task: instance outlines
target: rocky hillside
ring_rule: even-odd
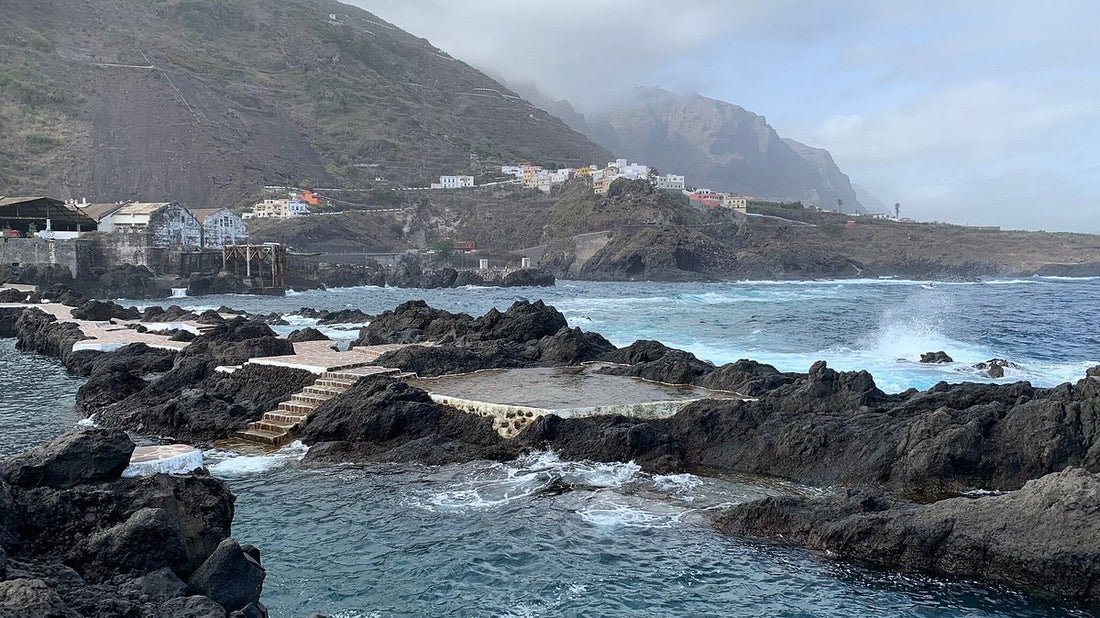
[[[824,208],[835,208],[838,199],[842,199],[844,212],[863,212],[862,208],[847,176],[841,171],[827,151],[781,138],[763,117],[732,104],[698,95],[681,96],[656,88],[638,88],[634,102],[597,115],[581,116],[566,101],[548,101],[533,90],[528,96],[609,150],[631,159],[655,166],[661,171],[686,174],[689,184],[779,201],[797,200]]]
[[[262,184],[367,185],[381,178],[396,184],[425,184],[438,174],[476,171],[479,165],[520,160],[572,164],[608,160],[610,153],[478,71],[367,12],[332,0],[123,0],[92,2],[0,0],[0,129],[0,194],[44,193],[101,200],[174,198],[196,206],[231,206],[256,193]]]

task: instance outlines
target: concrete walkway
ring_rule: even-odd
[[[375,362],[382,354],[405,346],[399,345],[382,345],[354,347],[347,351],[340,351],[331,349],[332,341],[323,340],[319,341],[300,342],[294,344],[295,354],[289,355],[262,357],[250,359],[247,364],[275,366],[302,369],[318,374],[360,367]]]
[[[198,335],[213,326],[195,322],[149,323],[133,320],[91,321],[74,318],[71,307],[58,303],[31,304],[27,303],[0,303],[0,309],[9,308],[38,309],[54,317],[59,322],[76,324],[87,338],[74,344],[73,351],[89,350],[100,351],[112,351],[133,343],[144,343],[150,347],[178,351],[187,346],[189,342],[169,340],[168,336],[151,332],[140,333],[134,328],[139,324],[150,330],[187,330]]]

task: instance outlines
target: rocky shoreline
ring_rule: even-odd
[[[109,268],[93,268],[74,277],[67,267],[54,265],[0,266],[0,284],[8,283],[38,286],[43,289],[55,285],[63,285],[89,298],[163,299],[173,296],[173,288],[185,288],[188,296],[254,293],[242,278],[229,273],[198,273],[176,278],[158,276],[145,267],[125,264]],[[505,272],[486,272],[458,269],[448,266],[422,265],[417,261],[403,261],[394,268],[388,269],[376,264],[369,266],[338,264],[319,270],[315,277],[292,272],[288,273],[288,288],[298,291],[344,287],[367,286],[430,289],[472,286],[483,287],[546,287],[555,285],[555,276],[544,269],[523,268]]]
[[[485,459],[503,461],[548,447],[567,459],[636,463],[651,472],[708,470],[779,477],[826,490],[816,497],[773,498],[739,505],[717,516],[715,525],[726,533],[799,545],[890,568],[974,577],[1089,602],[1100,602],[1100,588],[1093,586],[1100,554],[1100,518],[1082,516],[1100,506],[1100,366],[1076,383],[1044,389],[1025,383],[940,383],[929,390],[884,394],[867,372],[837,372],[818,361],[806,373],[786,372],[747,359],[719,367],[651,340],[618,348],[599,335],[568,326],[562,313],[540,302],[517,302],[505,312],[492,310],[480,317],[450,313],[413,300],[375,317],[353,310],[339,314],[314,312],[317,318],[368,324],[360,330],[356,345],[407,344],[380,356],[374,363],[424,377],[500,368],[567,367],[596,362],[595,372],[738,393],[744,397],[698,400],[668,419],[603,416],[580,418],[539,417],[509,439],[498,434],[491,420],[434,402],[424,391],[392,377],[366,377],[316,408],[305,421],[298,438],[310,447],[305,459],[320,463],[387,461],[441,464]],[[90,377],[78,394],[78,408],[101,425],[201,444],[229,436],[315,377],[301,370],[249,364],[229,374],[214,368],[286,352],[289,343],[264,324],[279,316],[200,316],[216,324],[177,354],[136,344],[108,353],[72,353],[73,331],[31,308],[14,319],[0,311],[0,335],[17,336],[20,349],[57,356],[73,371]],[[324,337],[317,332],[299,331],[299,341]],[[108,303],[109,314],[130,311]]]
[[[260,618],[268,615],[259,599],[265,575],[258,549],[230,537],[235,499],[225,484],[201,470],[185,475],[160,474],[141,478],[122,478],[135,446],[125,432],[115,429],[74,430],[43,446],[10,458],[0,464],[0,614],[7,616],[95,617],[138,616],[189,616],[197,618]]]

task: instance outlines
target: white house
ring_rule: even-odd
[[[727,194],[722,197],[722,206],[742,212],[746,212],[748,203],[751,198],[746,196],[740,196]]]
[[[290,199],[265,199],[253,206],[253,212],[243,214],[243,219],[260,218],[285,218],[309,216],[309,204],[300,199],[295,193]]]
[[[453,176],[440,176],[440,183],[431,183],[431,188],[436,189],[452,189],[474,187],[474,180],[473,176],[463,175],[455,175]]]
[[[191,210],[201,224],[201,247],[205,249],[221,249],[226,245],[241,244],[246,243],[248,236],[248,228],[243,219],[227,208],[217,208],[213,209],[197,209]]]
[[[655,185],[657,189],[666,190],[683,190],[685,187],[685,179],[684,175],[666,174],[665,175],[657,177]]]

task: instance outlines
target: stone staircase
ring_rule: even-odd
[[[314,383],[279,404],[276,410],[265,412],[260,420],[249,423],[248,428],[237,432],[234,437],[245,441],[271,447],[279,447],[292,441],[308,415],[326,401],[348,390],[361,378],[367,375],[390,375],[394,377],[408,376],[394,369],[372,366],[341,369],[335,369],[321,373]]]

